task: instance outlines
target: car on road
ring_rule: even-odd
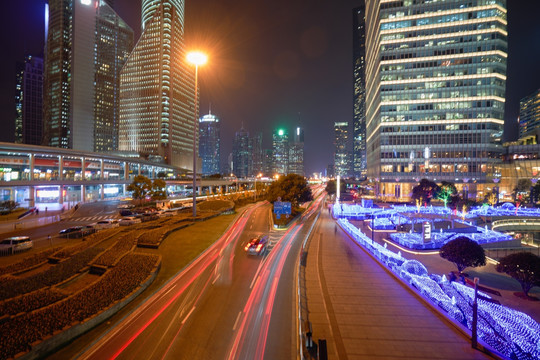
[[[33,243],[29,236],[16,236],[14,237],[6,238],[0,242],[0,255],[13,254],[17,252],[31,249],[33,247]]]
[[[78,237],[83,235],[83,226],[72,226],[74,227],[69,227],[60,231],[59,234],[60,236],[65,237]]]
[[[117,207],[117,209],[131,209],[135,207],[135,205],[129,203],[125,203],[123,204],[119,204]]]
[[[126,216],[128,217],[124,217],[118,221],[119,225],[122,226],[126,226],[133,225],[139,223],[141,223],[141,219],[137,217],[131,216]]]
[[[104,220],[101,220],[95,223],[95,226],[94,226],[96,230],[106,229],[118,227],[120,225],[119,224],[118,220],[114,219],[108,219]]]
[[[251,239],[246,245],[244,249],[250,255],[262,255],[267,251],[268,239],[268,235],[260,235],[256,237]]]

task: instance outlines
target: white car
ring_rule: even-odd
[[[14,237],[6,238],[0,242],[0,253],[8,252],[8,253],[12,254],[19,251],[28,250],[33,247],[33,243],[29,236],[16,236]]]
[[[141,223],[141,219],[137,217],[129,216],[125,217],[124,217],[118,221],[119,225],[122,226],[127,226],[139,223]]]
[[[96,230],[100,230],[105,229],[114,228],[119,226],[119,224],[118,220],[114,219],[105,219],[107,220],[102,220],[95,223],[94,227]]]

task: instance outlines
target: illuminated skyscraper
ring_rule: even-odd
[[[285,175],[288,173],[289,143],[289,139],[288,132],[284,129],[278,129],[273,132],[272,142],[273,152],[273,173],[276,174]]]
[[[263,173],[264,169],[263,151],[262,144],[262,133],[259,132],[254,136],[250,138],[250,144],[251,160],[252,158],[249,174],[253,176],[256,176]]]
[[[202,162],[202,174],[207,175],[220,174],[220,122],[218,118],[209,112],[209,114],[205,115],[199,119],[199,152]]]
[[[529,136],[531,142],[538,144],[540,140],[539,138],[540,132],[540,89],[520,100],[519,135],[520,140],[523,140]]]
[[[251,160],[250,143],[249,132],[248,132],[242,128],[236,132],[235,137],[233,141],[233,171],[234,175],[240,178],[244,178],[250,176],[250,166]]]
[[[133,151],[145,156],[159,156],[167,163],[187,169],[192,169],[193,161],[193,137],[194,127],[199,125],[194,120],[198,118],[198,98],[194,100],[194,66],[187,64],[184,40],[184,0],[142,0],[142,35],[122,70],[121,75],[120,108],[120,150]]]
[[[289,157],[288,174],[296,174],[304,177],[304,131],[301,127],[297,127],[294,134],[293,141],[289,146]]]
[[[348,122],[334,122],[334,172],[336,176],[339,175],[343,177],[349,175],[349,155],[347,147],[349,136],[349,126]]]
[[[501,139],[504,122],[507,46],[506,0],[464,0],[442,1],[392,0],[366,0],[366,109],[368,178],[380,180],[380,193],[409,195],[419,179],[425,178],[438,182],[445,180],[457,183],[458,189],[468,182],[469,192],[482,192],[485,183],[492,187],[492,179],[500,176]]]
[[[46,6],[46,32],[44,94],[44,144],[52,146],[89,151],[107,151],[116,149],[118,142],[119,73],[133,45],[133,31],[114,11],[106,1],[94,0],[77,1],[73,0],[49,0]]]
[[[27,56],[17,75],[17,114],[19,115],[16,122],[16,142],[35,145],[40,145],[42,141],[43,115],[43,59],[38,57],[31,56]]]
[[[366,153],[366,129],[365,106],[365,88],[366,84],[365,79],[365,5],[364,3],[359,7],[353,9],[353,154],[352,171],[355,176],[364,177],[367,175]]]

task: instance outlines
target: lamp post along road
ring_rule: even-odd
[[[195,79],[194,102],[194,118],[193,141],[193,182],[192,201],[193,217],[196,217],[197,212],[196,211],[196,166],[197,160],[196,143],[198,124],[197,110],[198,106],[198,66],[205,64],[207,60],[207,56],[202,53],[198,52],[190,52],[187,56],[187,61],[195,65]]]

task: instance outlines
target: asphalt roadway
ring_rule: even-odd
[[[298,253],[305,233],[304,218],[282,231],[270,230],[270,204],[264,203],[246,210],[221,238],[176,276],[76,358],[83,359],[294,359],[298,355],[295,287]],[[249,239],[259,234],[268,232],[278,240],[266,256],[249,256],[243,248]]]

